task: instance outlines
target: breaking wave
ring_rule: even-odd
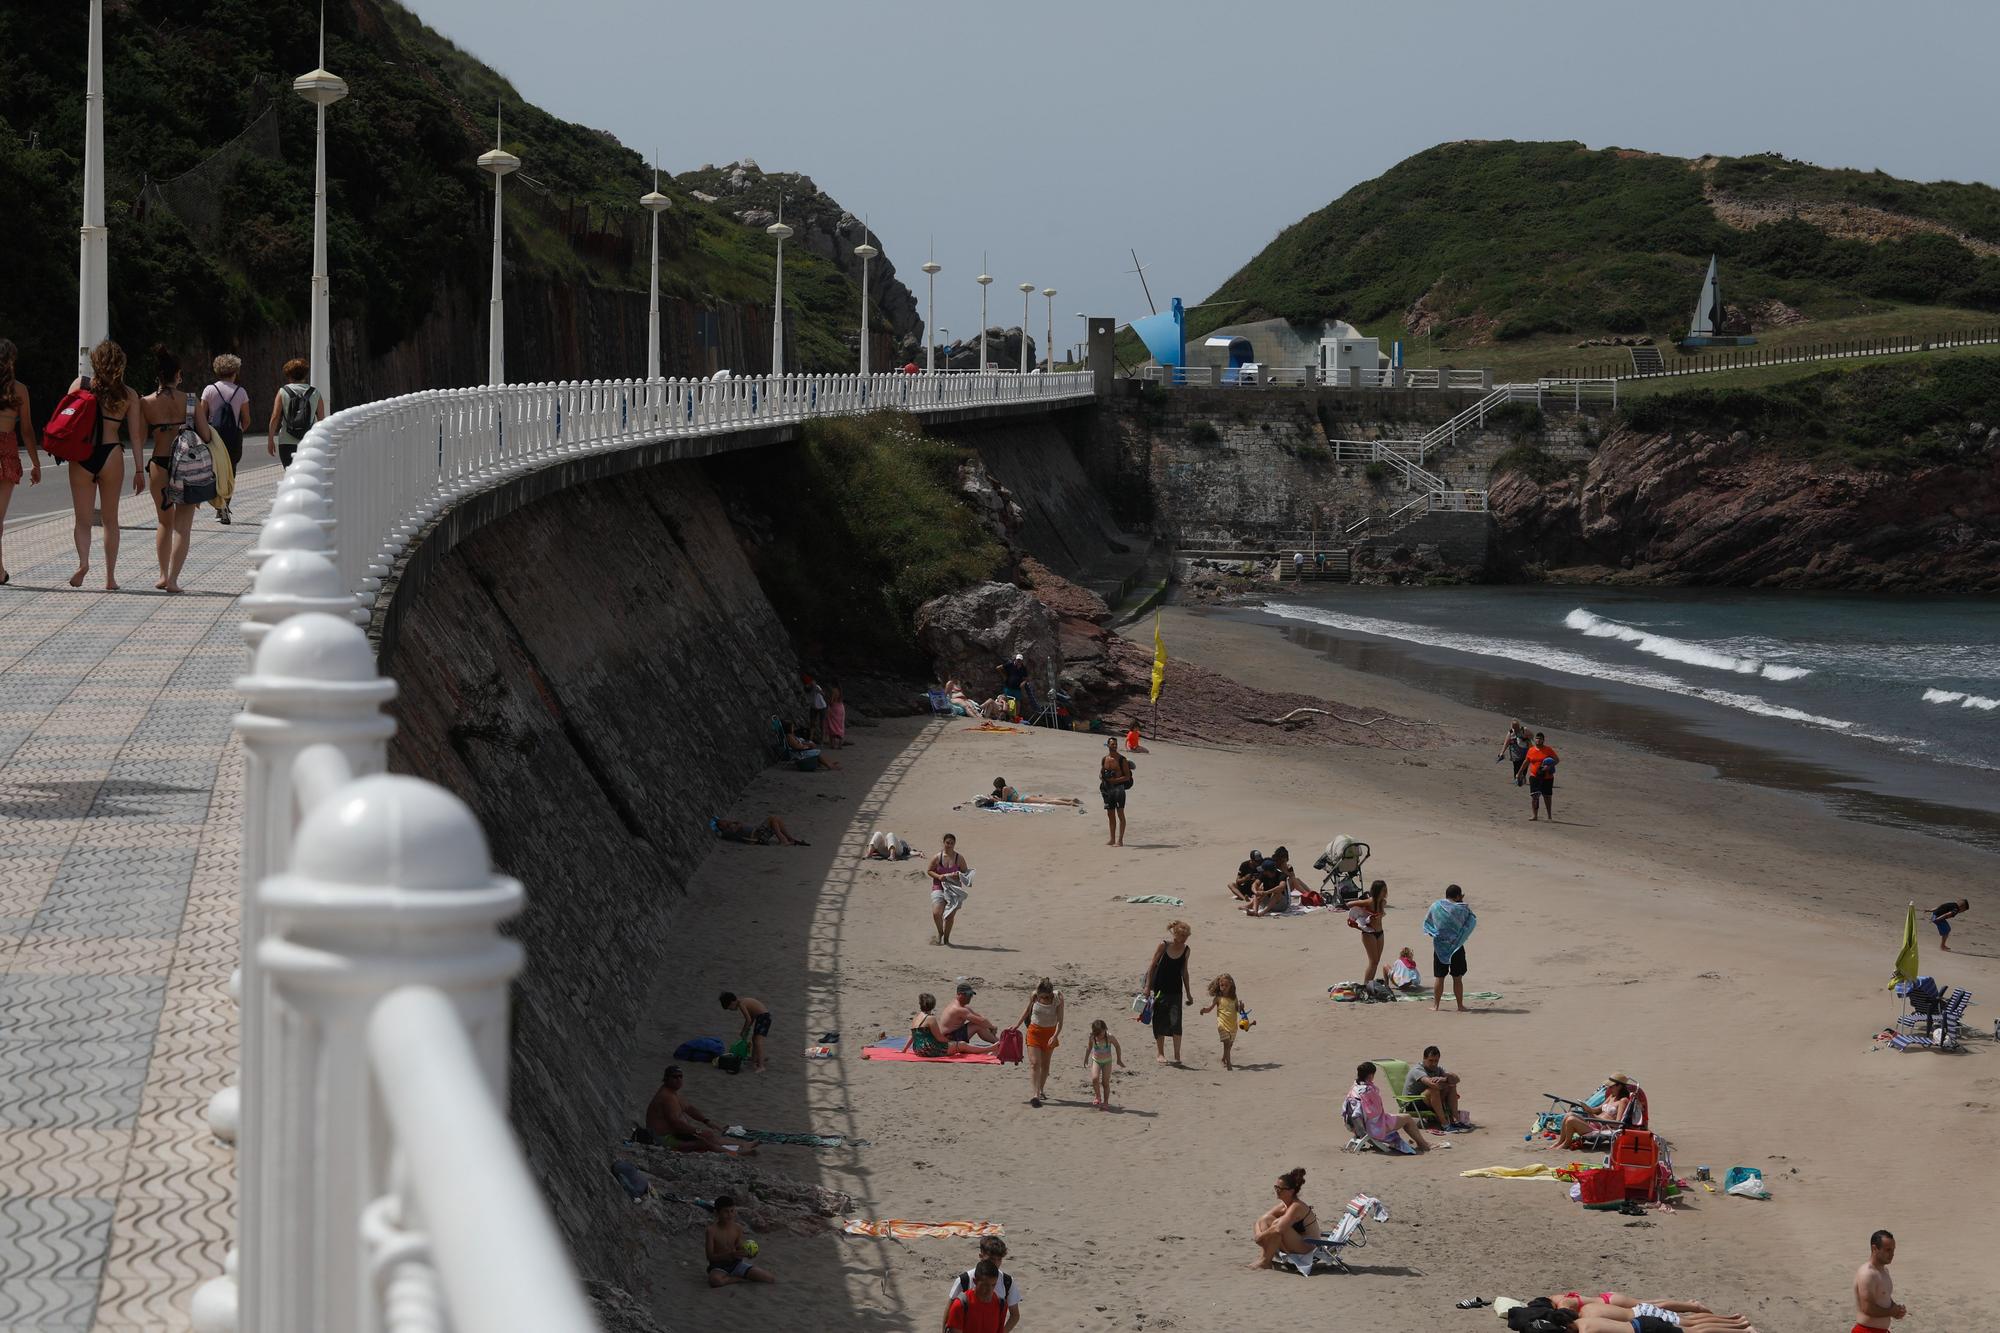
[[[2000,700],[1961,691],[1950,691],[1927,687],[1921,696],[1924,702],[1935,704],[1957,704],[1961,707],[1989,711],[2000,709]]]
[[[1565,626],[1594,638],[1610,638],[1631,644],[1639,651],[1680,663],[1758,677],[1777,682],[1791,681],[1812,673],[1810,668],[1780,665],[1655,633],[1601,617],[1582,608],[1569,611],[1564,620]]]

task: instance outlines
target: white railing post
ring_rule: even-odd
[[[310,613],[291,617],[263,633],[251,672],[237,683],[247,705],[234,724],[245,753],[240,934],[242,953],[242,1128],[238,1154],[238,1219],[241,1328],[247,1333],[304,1330],[292,1278],[301,1261],[299,1233],[320,1210],[312,1197],[288,1187],[288,1123],[304,1113],[274,1056],[281,1028],[259,952],[270,927],[257,887],[265,876],[285,864],[292,845],[294,822],[294,760],[308,746],[333,745],[356,774],[382,770],[394,721],[381,711],[396,687],[377,673],[369,640],[349,617]],[[303,563],[313,577],[310,553],[274,556],[259,572],[258,591],[275,597]]]

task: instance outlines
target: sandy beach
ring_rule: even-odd
[[[1806,798],[1713,779],[1713,771],[1583,737],[1552,736],[1563,755],[1556,825],[1536,824],[1494,755],[1505,720],[1328,664],[1266,627],[1170,608],[1163,623],[1169,652],[1266,690],[1304,692],[1436,723],[1446,740],[1430,749],[1227,749],[1157,744],[1139,758],[1126,847],[1109,849],[1093,783],[1100,738],[1047,731],[989,734],[919,718],[856,729],[839,773],[765,772],[730,815],[781,814],[811,848],[717,846],[679,918],[689,965],[657,981],[629,1100],[636,1115],[678,1041],[735,1032],[714,998],[724,988],[765,999],[777,1016],[766,1074],[689,1069],[687,1096],[718,1122],[862,1136],[866,1148],[767,1148],[757,1168],[848,1192],[869,1218],[994,1220],[1004,1226],[1027,1329],[1494,1329],[1493,1312],[1454,1310],[1456,1300],[1584,1288],[1703,1300],[1771,1331],[1846,1328],[1854,1322],[1849,1285],[1875,1227],[1898,1233],[1897,1290],[1915,1329],[1981,1329],[2000,1323],[2000,1291],[1990,1277],[1990,1183],[2000,1165],[2000,1051],[1976,1035],[1961,1054],[1899,1053],[1870,1041],[1898,1012],[1886,983],[1906,901],[1974,900],[1948,955],[1920,918],[1923,969],[1977,994],[1969,1027],[1990,1033],[2000,996],[1990,856],[1924,836],[1839,821]],[[680,1329],[937,1328],[951,1276],[975,1260],[973,1241],[766,1236],[761,1260],[785,1286],[705,1290],[698,1231],[647,1272]],[[1337,832],[1368,840],[1391,893],[1386,957],[1408,944],[1427,965],[1422,911],[1452,881],[1479,913],[1467,989],[1501,993],[1463,1015],[1420,1004],[1334,1005],[1326,988],[1362,972],[1361,939],[1334,913],[1246,920],[1221,886],[1248,849],[1288,844],[1301,871]],[[1466,1169],[1570,1160],[1522,1141],[1544,1091],[1583,1097],[1616,1068],[1641,1082],[1683,1177],[1699,1166],[1761,1168],[1775,1197],[1759,1202],[1694,1191],[1671,1215],[1584,1212],[1557,1182],[1460,1179]],[[1030,1108],[1028,1068],[870,1063],[860,1049],[880,1033],[903,1036],[917,994],[973,977],[982,1014],[1011,1025],[1044,974],[1068,996],[1068,1020],[1044,1107]],[[1339,1105],[1360,1059],[1410,1059],[1436,1043],[1481,1128],[1422,1158],[1345,1155]],[[1227,970],[1258,1021],[1224,1071],[1213,1019],[1187,1012],[1184,1068],[1161,1067],[1126,1007],[1167,921],[1187,919],[1196,991]],[[1297,1165],[1329,1226],[1351,1194],[1378,1194],[1393,1212],[1343,1276],[1251,1272],[1251,1229],[1278,1173]],[[866,863],[860,851],[874,828],[894,829],[926,854],[950,831],[978,875],[950,950],[932,945],[923,862]],[[1082,1064],[1090,1019],[1102,1017],[1125,1048],[1111,1115],[1093,1109]],[[1084,797],[1084,813],[995,814],[970,806],[997,774],[1023,789]],[[824,1032],[840,1033],[840,1058],[810,1063],[799,1052]],[[1119,895],[1180,896],[1184,908],[1124,904]]]

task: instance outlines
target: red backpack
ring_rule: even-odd
[[[42,433],[42,447],[55,458],[70,463],[81,463],[90,457],[97,444],[98,405],[96,396],[87,379],[78,387],[68,392],[61,401]]]
[[[998,1034],[993,1052],[997,1061],[1004,1063],[1021,1063],[1024,1055],[1024,1045],[1022,1035],[1018,1028],[1006,1028]]]

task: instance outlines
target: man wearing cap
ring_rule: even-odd
[[[1612,1129],[1646,1129],[1650,1120],[1645,1092],[1622,1072],[1615,1071],[1608,1075],[1603,1089],[1604,1099],[1595,1116],[1587,1116],[1573,1112],[1565,1116],[1556,1146],[1561,1147],[1575,1146],[1588,1136]]]
[[[977,991],[965,978],[960,978],[955,989],[955,999],[945,1007],[939,1018],[938,1026],[947,1041],[970,1042],[976,1039],[991,1044],[996,1038],[996,1030],[993,1024],[970,1007],[970,1001]]]
[[[669,1065],[664,1072],[662,1085],[654,1095],[646,1110],[645,1128],[657,1143],[683,1151],[725,1152],[743,1156],[753,1155],[757,1149],[755,1143],[731,1144],[725,1142],[717,1126],[681,1094],[685,1075],[679,1065]]]

